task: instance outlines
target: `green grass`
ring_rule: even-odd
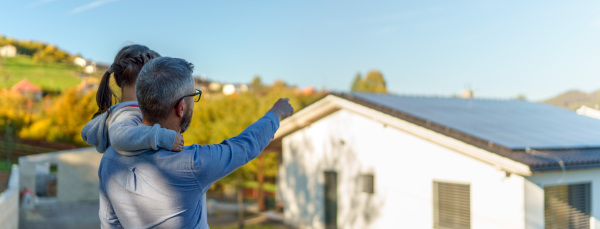
[[[14,162],[7,166],[6,161],[5,159],[0,159],[0,172],[10,172],[12,167],[12,165]]]
[[[266,183],[263,183],[263,187],[264,191],[271,192],[276,192],[277,190],[277,186],[276,184],[268,183],[264,182]],[[245,181],[244,183],[244,187],[251,188],[258,188],[258,184],[259,185],[257,181]]]
[[[34,84],[40,87],[56,89],[62,90],[69,87],[73,87],[79,84],[81,80],[78,75],[78,67],[77,67],[70,63],[35,63],[31,57],[19,55],[19,56],[12,58],[0,58],[0,88],[9,88],[11,87],[23,79],[26,78]]]

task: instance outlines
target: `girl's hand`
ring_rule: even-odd
[[[182,149],[184,145],[184,139],[182,135],[180,134],[176,134],[175,140],[172,148],[171,151],[180,152]]]

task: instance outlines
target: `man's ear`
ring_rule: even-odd
[[[175,113],[177,117],[182,118],[184,114],[184,110],[185,104],[184,100],[180,100],[174,109],[175,109]]]

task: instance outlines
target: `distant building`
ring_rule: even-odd
[[[87,62],[84,58],[80,57],[75,57],[73,61],[73,62],[75,65],[83,68],[86,67],[87,63]]]
[[[82,80],[80,84],[76,87],[76,90],[82,93],[87,93],[88,91],[96,89],[98,86],[98,82],[92,78],[89,78]]]
[[[221,91],[222,85],[220,83],[216,82],[211,82],[208,87],[209,91],[212,92],[217,92]]]
[[[474,91],[470,89],[465,89],[461,91],[461,98],[466,99],[472,99],[474,96]]]
[[[42,96],[42,92],[43,92],[41,88],[35,85],[26,79],[23,79],[12,87],[11,87],[10,91],[22,94],[22,95],[29,96],[36,100],[40,100]]]
[[[96,63],[94,61],[90,61],[86,64],[88,65],[84,67],[84,72],[87,74],[91,74],[95,72],[96,70]]]
[[[248,85],[244,84],[236,84],[238,85],[230,84],[226,84],[223,86],[222,93],[225,95],[229,95],[239,93],[243,93],[248,91]]]
[[[515,100],[496,100],[448,98],[407,97],[382,94],[353,93],[351,94],[329,95],[283,120],[270,147],[279,148],[281,155],[278,176],[278,201],[282,204],[285,223],[297,228],[521,228],[596,228],[600,222],[600,121],[581,116],[572,111],[544,104]]]
[[[85,58],[79,57],[75,57],[73,61],[74,65],[78,66],[82,68],[83,68],[83,72],[86,74],[93,74],[97,69],[96,64],[94,61],[83,59]]]
[[[17,53],[17,49],[15,46],[11,45],[5,45],[0,47],[0,57],[15,57]]]
[[[585,106],[581,106],[581,107],[576,110],[576,111],[578,114],[590,117],[597,119],[600,119],[600,110],[592,108]]]
[[[235,89],[235,85],[231,84],[225,84],[222,91],[224,95],[229,95],[234,94],[236,90]]]

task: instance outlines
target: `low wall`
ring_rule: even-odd
[[[43,167],[50,164],[56,165],[57,169],[56,177],[57,191],[56,197],[59,202],[97,201],[98,201],[98,178],[97,173],[102,156],[102,154],[98,153],[93,147],[88,148],[84,148],[20,157],[19,160],[20,174],[19,191],[26,187],[36,193],[36,167]]]
[[[13,165],[12,167],[10,176],[7,188],[4,192],[0,193],[0,227],[6,229],[17,229],[19,225],[19,169],[18,165]]]

